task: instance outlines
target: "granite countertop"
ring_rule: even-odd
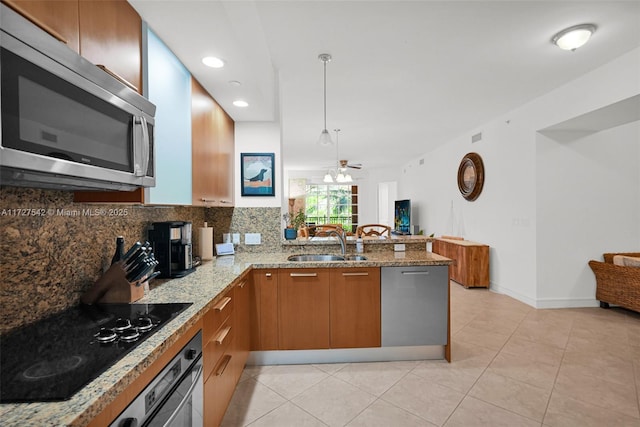
[[[206,261],[191,274],[182,278],[158,282],[147,295],[136,303],[192,302],[193,304],[173,320],[159,330],[97,378],[82,389],[69,400],[58,402],[43,402],[0,405],[0,426],[86,425],[105,408],[168,348],[176,342],[182,334],[192,327],[243,274],[252,268],[351,267],[403,266],[418,265],[447,265],[452,263],[450,259],[425,251],[394,252],[393,251],[365,253],[367,261],[297,262],[288,262],[287,257],[292,253],[245,253],[218,257],[211,261]]]

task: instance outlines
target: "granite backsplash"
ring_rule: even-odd
[[[241,243],[235,247],[238,252],[276,251],[281,249],[281,233],[280,208],[210,208],[183,206],[156,206],[74,203],[72,192],[10,187],[0,187],[0,276],[2,280],[0,287],[0,333],[78,304],[81,295],[102,273],[109,265],[115,249],[116,236],[124,236],[126,248],[138,240],[147,240],[147,230],[150,223],[160,221],[189,221],[193,222],[194,252],[197,256],[197,228],[202,227],[205,221],[214,228],[214,243],[222,242],[222,233],[242,233]],[[243,245],[245,232],[262,233],[262,244],[254,246]]]

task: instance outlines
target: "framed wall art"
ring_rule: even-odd
[[[241,196],[275,196],[274,153],[241,153]]]

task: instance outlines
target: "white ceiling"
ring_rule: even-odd
[[[462,134],[640,46],[640,1],[431,1],[425,0],[403,1],[294,1],[128,0],[235,121],[282,121],[283,161],[287,169],[319,169],[335,162],[336,150],[315,145],[323,126],[323,67],[317,55],[328,52],[334,58],[327,66],[327,129],[340,128],[340,158],[364,164],[366,168],[399,166]],[[549,43],[552,36],[563,28],[582,23],[594,23],[599,27],[588,44],[574,52],[563,51]],[[214,71],[199,62],[207,54],[225,59],[226,67]],[[231,102],[241,97],[251,105],[244,109],[235,108]],[[238,87],[228,84],[232,79],[243,83]]]

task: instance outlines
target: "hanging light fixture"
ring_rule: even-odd
[[[330,54],[320,54],[318,57],[319,60],[323,62],[324,70],[324,127],[319,138],[318,143],[321,146],[329,146],[334,144],[329,133],[327,129],[326,120],[326,68],[327,62],[331,61],[332,58]]]
[[[596,26],[592,24],[583,24],[579,25],[573,26],[563,30],[553,36],[552,41],[555,44],[561,49],[574,51],[585,44],[596,30]]]
[[[354,181],[349,173],[343,173],[341,166],[340,168],[339,153],[338,149],[339,147],[338,142],[339,138],[338,137],[340,129],[333,129],[336,133],[336,160],[335,181],[339,183],[346,183]],[[328,183],[333,183],[334,179],[330,170],[324,177],[323,182]]]

